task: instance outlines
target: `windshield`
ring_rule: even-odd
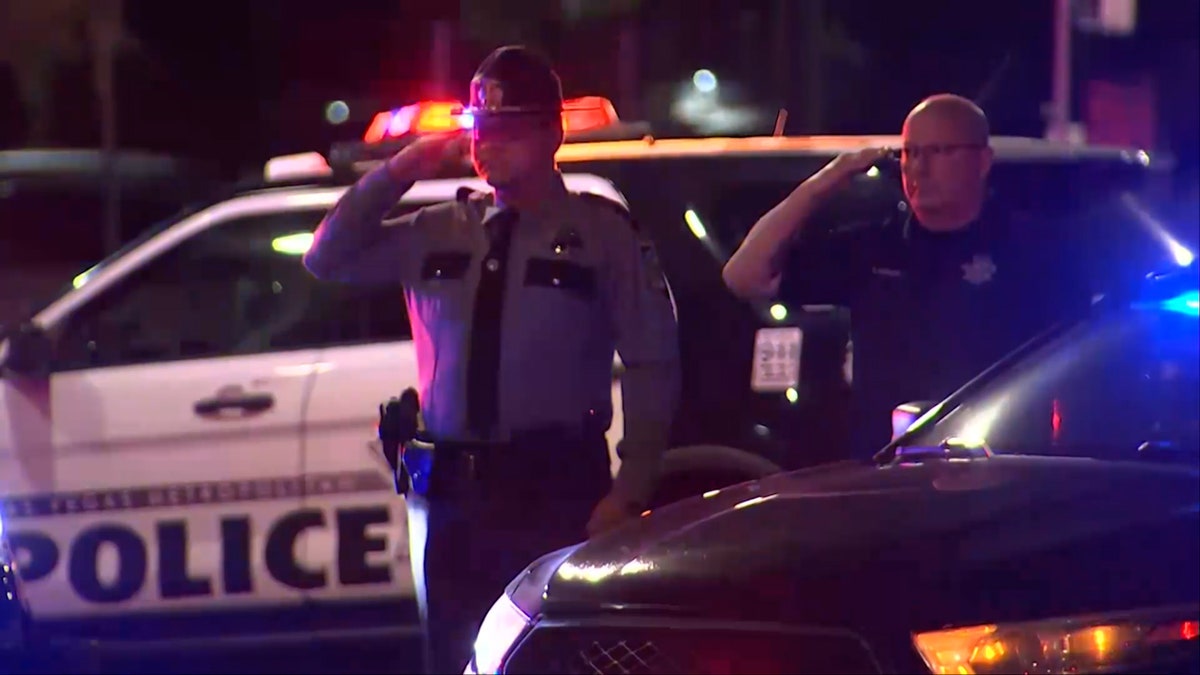
[[[55,248],[50,242],[60,239],[54,227],[40,228],[33,227],[26,230],[46,230],[39,235],[48,240],[30,249],[39,251],[42,257],[10,261],[7,267],[0,264],[0,278],[13,296],[23,298],[18,305],[0,303],[0,325],[10,326],[32,317],[68,292],[82,285],[90,274],[119,258],[183,219],[228,196],[229,188],[219,190],[214,196],[182,207],[168,198],[156,203],[154,209],[147,208],[131,213],[123,200],[121,231],[123,244],[116,250],[104,257],[98,241],[90,241],[80,245]],[[0,211],[0,216],[12,215],[6,211]]]
[[[1134,458],[1143,444],[1195,452],[1200,451],[1200,336],[1193,297],[1188,305],[1110,308],[1099,306],[1090,317],[1068,328],[971,391],[930,422],[922,423],[900,442],[906,447],[935,447],[950,439],[958,439],[969,445],[983,443],[996,454],[1028,454],[1089,457],[1107,459]]]

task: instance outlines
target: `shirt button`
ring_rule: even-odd
[[[500,266],[499,261],[493,258],[494,259],[489,259],[486,263],[486,267],[488,271],[492,272],[496,272]]]
[[[559,286],[561,282],[559,278],[553,278],[551,283],[555,286]]]

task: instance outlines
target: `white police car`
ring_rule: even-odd
[[[284,637],[332,629],[411,630],[416,626],[402,498],[397,497],[375,434],[377,404],[418,381],[402,295],[397,287],[353,288],[316,281],[300,265],[314,227],[345,190],[345,183],[317,180],[293,187],[280,180],[288,171],[311,171],[309,156],[270,162],[267,186],[235,193],[153,231],[75,278],[70,288],[8,334],[0,348],[0,488],[5,522],[34,613],[47,629],[60,634],[124,640],[186,637],[203,641],[272,632]],[[400,208],[409,209],[452,199],[459,188],[485,189],[480,180],[452,179],[421,182],[405,195]],[[567,174],[567,187],[624,202],[609,182],[591,175]],[[618,418],[610,431],[614,444],[623,428]]]

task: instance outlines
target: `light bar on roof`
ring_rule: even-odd
[[[459,101],[426,101],[416,103],[397,109],[377,113],[364,135],[364,141],[372,143],[409,134],[422,134],[446,132],[469,128],[469,118],[461,114],[463,107]]]
[[[617,124],[620,120],[612,103],[609,99],[598,96],[587,96],[564,101],[563,119],[564,131],[568,133],[589,131]]]
[[[378,113],[364,134],[363,140],[368,143],[375,143],[412,134],[438,133],[473,128],[473,117],[463,112],[463,105],[456,101],[423,101],[392,110]],[[586,132],[617,124],[620,120],[610,99],[598,96],[586,96],[563,101],[563,128],[566,133]]]
[[[327,176],[332,175],[332,170],[325,158],[320,153],[314,152],[303,153],[281,156],[270,159],[266,164],[264,170],[264,179],[268,182],[278,182],[282,181]]]

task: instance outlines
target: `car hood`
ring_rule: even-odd
[[[1200,471],[1193,467],[1078,459],[999,456],[985,459],[877,466],[843,463],[778,476],[705,494],[644,515],[639,521],[583,544],[564,559],[545,587],[542,606],[544,614],[616,611],[640,611],[772,620],[863,623],[886,605],[904,606],[914,623],[1003,619],[1008,612],[1019,615],[1038,603],[1047,611],[1077,612],[1080,600],[1061,588],[1064,577],[1079,581],[1068,586],[1104,583],[1125,566],[1143,574],[1150,572],[1138,554],[1174,523],[1193,534],[1200,497]],[[1179,600],[1179,570],[1193,570],[1200,559],[1200,534],[1166,545],[1160,589],[1148,581],[1139,592],[1151,603],[1157,591]],[[1116,540],[1124,557],[1095,547]],[[1194,594],[1197,582],[1186,582],[1186,593]],[[1086,602],[1105,602],[1093,593]]]

